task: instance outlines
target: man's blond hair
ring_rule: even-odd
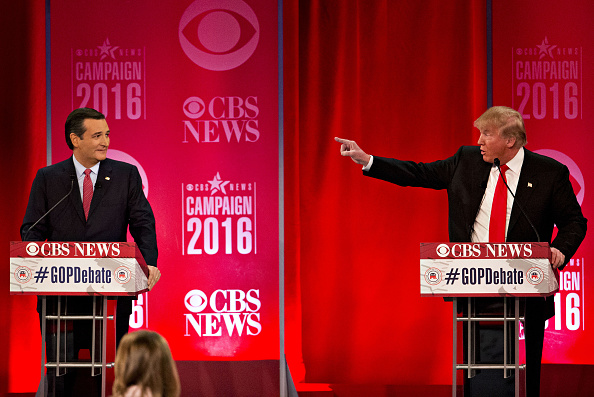
[[[525,146],[527,142],[526,133],[523,118],[519,112],[511,108],[503,106],[493,106],[485,112],[474,122],[474,126],[480,130],[489,127],[493,127],[500,131],[501,136],[504,138],[515,138],[514,148],[519,148]]]

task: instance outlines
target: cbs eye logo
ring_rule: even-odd
[[[183,106],[183,111],[188,118],[195,119],[200,118],[204,113],[206,108],[203,100],[198,97],[193,96],[186,99]]]
[[[436,251],[437,255],[441,257],[445,257],[449,255],[450,253],[450,249],[447,244],[440,244],[436,249]]]
[[[27,243],[26,250],[27,254],[31,256],[34,256],[38,254],[40,250],[40,249],[39,245],[33,242],[32,242],[28,244]]]
[[[200,290],[195,289],[188,292],[185,297],[184,300],[185,305],[188,310],[193,313],[198,313],[203,311],[206,307],[208,303],[208,299],[205,293]]]
[[[259,39],[259,22],[254,12],[243,0],[196,0],[185,10],[180,20],[178,31],[180,44],[184,52],[194,63],[203,68],[215,71],[223,71],[235,68],[247,61],[256,49]]]

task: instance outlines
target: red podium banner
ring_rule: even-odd
[[[421,296],[539,296],[548,296],[559,289],[557,277],[550,265],[550,251],[548,243],[420,243]]]
[[[119,242],[112,243],[100,242],[25,242],[17,241],[10,244],[10,293],[30,295],[102,295],[106,296],[133,295],[147,291],[148,268],[136,244]]]

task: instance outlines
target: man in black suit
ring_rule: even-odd
[[[148,286],[150,291],[160,277],[160,272],[157,268],[157,247],[154,214],[143,192],[141,178],[135,166],[106,158],[110,131],[104,115],[94,109],[80,108],[70,113],[65,124],[65,139],[73,154],[71,158],[39,170],[33,182],[26,212],[21,229],[21,236],[24,241],[81,241],[126,242],[128,227],[149,268]],[[131,298],[119,298],[116,311],[116,344],[127,331],[132,307]],[[91,328],[87,321],[74,321],[73,342],[75,360],[80,349],[90,347]],[[92,302],[89,297],[70,297],[67,302],[69,314],[90,314]],[[71,395],[76,371],[71,370],[65,381],[56,383],[56,395]],[[86,189],[92,197],[87,201],[83,198],[85,178],[90,178]],[[66,195],[68,197],[42,219],[43,215]],[[48,377],[52,391],[53,372],[48,369]],[[91,203],[85,207],[82,202]],[[49,301],[50,307],[56,303]],[[40,313],[40,301],[37,309]]]
[[[500,177],[498,168],[494,164],[496,158],[503,165],[510,167],[506,174],[508,184],[515,195],[508,194],[506,215],[505,242],[546,241],[551,244],[551,264],[554,269],[562,269],[574,254],[585,237],[587,220],[583,216],[570,182],[568,167],[552,159],[525,150],[526,136],[523,120],[519,112],[507,107],[497,106],[489,109],[473,123],[480,131],[478,147],[462,146],[453,157],[429,163],[418,163],[367,155],[354,141],[336,138],[341,144],[341,155],[350,157],[354,162],[363,166],[364,175],[388,181],[401,186],[413,186],[437,189],[447,189],[449,205],[449,234],[451,242],[488,242],[491,210],[497,181]],[[540,372],[545,321],[554,315],[553,297],[545,299],[539,298],[527,298],[525,318],[526,362],[526,387],[528,395],[539,396]],[[554,225],[558,227],[558,234],[551,243]],[[526,217],[522,214],[518,204],[526,211]]]

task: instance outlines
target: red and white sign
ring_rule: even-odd
[[[422,243],[420,259],[421,279],[421,295],[428,296],[547,296],[558,290],[559,286],[555,274],[550,265],[550,250],[547,243]]]
[[[11,242],[10,252],[11,279],[10,288],[11,294],[50,295],[104,295],[108,296],[129,295],[136,295],[148,290],[148,269],[140,252],[134,243],[78,242]]]

